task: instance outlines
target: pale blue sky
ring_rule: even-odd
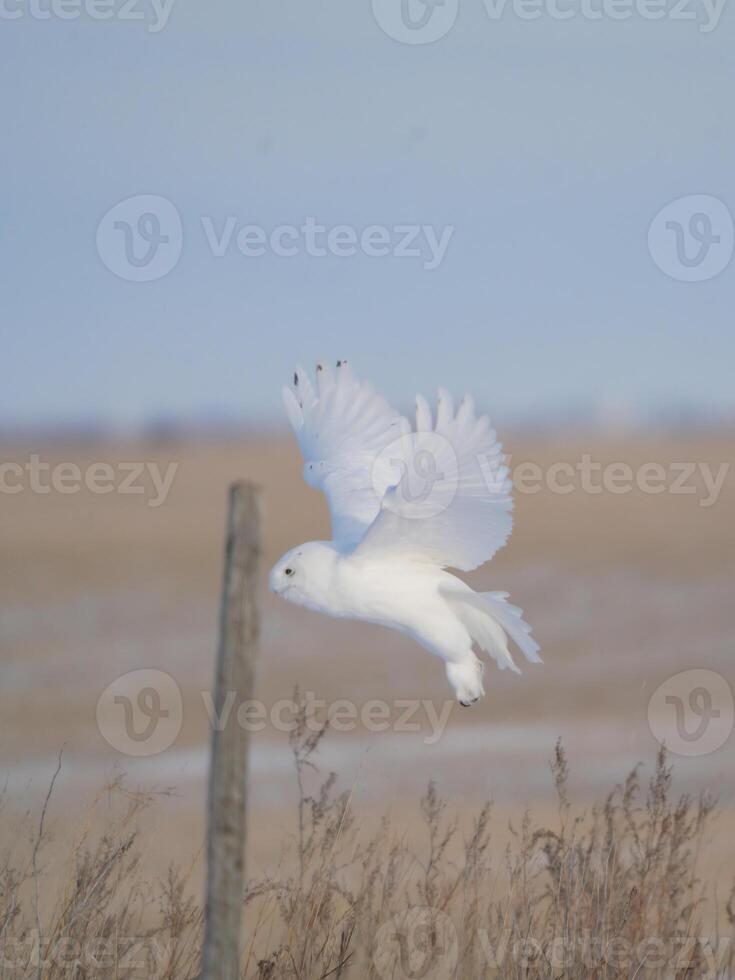
[[[35,20],[25,0],[5,0],[24,16],[0,22],[0,68],[3,146],[0,158],[0,264],[4,369],[0,414],[6,424],[64,422],[81,418],[132,425],[159,415],[189,417],[215,409],[253,422],[280,414],[278,389],[294,362],[346,356],[400,405],[417,389],[469,389],[499,419],[579,405],[687,403],[704,410],[733,411],[735,262],[706,283],[675,282],[657,268],[646,248],[650,220],[668,201],[686,194],[713,194],[735,212],[735,12],[726,5],[716,29],[703,34],[696,21],[584,19],[523,21],[508,10],[500,21],[489,20],[480,0],[462,0],[453,30],[433,44],[408,46],[388,38],[377,25],[368,0],[216,2],[175,1],[165,29],[151,34],[145,21]],[[422,224],[455,228],[445,258],[430,272],[416,259],[349,257],[211,255],[200,217],[221,226],[230,214],[241,224],[300,225],[309,214],[325,225]],[[162,195],[175,204],[183,223],[183,251],[176,267],[161,280],[140,284],[118,278],[104,266],[94,245],[98,222],[117,201],[142,193]]]

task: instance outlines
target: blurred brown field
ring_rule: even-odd
[[[2,446],[0,459],[24,463],[32,451],[48,464],[144,462],[177,466],[170,493],[158,507],[149,483],[142,494],[34,493],[28,488],[2,496],[0,566],[2,653],[0,770],[20,843],[30,837],[61,746],[65,754],[48,817],[55,838],[44,854],[50,869],[99,788],[121,766],[135,785],[174,789],[149,816],[146,859],[155,870],[171,861],[194,864],[193,881],[199,882],[209,726],[203,696],[212,683],[227,485],[234,479],[253,479],[263,489],[262,636],[256,692],[268,709],[298,686],[331,704],[345,697],[360,707],[372,699],[384,699],[394,720],[399,699],[432,701],[438,713],[451,694],[440,663],[403,636],[376,627],[322,618],[277,600],[266,591],[267,570],[283,551],[304,540],[330,537],[323,497],[303,484],[296,446],[280,433],[217,441],[187,440]],[[524,611],[542,647],[544,666],[526,665],[521,678],[487,667],[485,701],[468,711],[452,706],[445,730],[434,739],[425,710],[416,711],[421,730],[370,732],[362,725],[329,735],[320,754],[320,767],[337,771],[363,821],[375,825],[386,810],[410,829],[416,802],[431,777],[458,814],[491,797],[501,829],[529,804],[541,819],[556,806],[547,762],[560,736],[572,762],[571,794],[583,804],[623,777],[638,760],[652,764],[658,744],[646,721],[649,698],[661,683],[679,671],[698,667],[716,671],[734,685],[735,474],[729,472],[716,502],[702,507],[707,489],[691,480],[694,492],[676,493],[550,491],[516,494],[516,526],[509,544],[491,564],[468,577],[476,586],[507,590]],[[143,667],[170,673],[183,693],[183,726],[174,744],[159,755],[139,759],[122,756],[99,733],[95,710],[100,693],[118,676]],[[601,464],[706,463],[716,469],[733,458],[733,438],[727,433],[668,436],[530,435],[523,432],[505,441],[513,463],[535,462],[545,474],[555,462],[577,463],[585,453]],[[263,872],[276,862],[293,825],[293,775],[286,735],[269,724],[252,738],[249,870]],[[694,793],[707,789],[719,796],[722,815],[703,859],[710,884],[726,894],[735,866],[733,736],[705,756],[672,757],[677,788]]]

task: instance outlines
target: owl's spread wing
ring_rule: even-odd
[[[389,484],[390,472],[380,455],[410,424],[367,383],[357,380],[346,361],[338,361],[335,372],[322,363],[317,365],[315,387],[304,370],[296,369],[292,386],[283,388],[285,407],[304,459],[304,478],[308,484],[323,491],[328,500],[334,541],[342,548],[349,549],[359,542],[380,511],[381,501]]]
[[[471,399],[465,396],[455,413],[452,397],[440,388],[435,421],[427,401],[421,396],[417,397],[415,431],[402,434],[403,454],[382,501],[380,510],[355,551],[355,556],[399,558],[470,570],[489,560],[506,542],[512,529],[512,486],[502,449],[486,416],[477,416]]]

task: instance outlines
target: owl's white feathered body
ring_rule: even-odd
[[[447,676],[462,704],[471,704],[483,694],[483,666],[472,646],[488,651],[501,669],[518,670],[507,647],[509,635],[530,661],[539,662],[538,648],[518,609],[506,602],[507,593],[478,593],[444,568],[472,569],[489,558],[506,541],[511,529],[511,487],[501,448],[485,417],[476,418],[470,399],[464,399],[455,415],[450,396],[441,391],[435,423],[426,402],[419,395],[415,430],[369,386],[354,379],[345,362],[338,362],[336,376],[318,365],[316,392],[303,371],[294,373],[294,389],[285,389],[286,406],[305,458],[305,480],[324,491],[331,507],[334,541],[303,544],[286,553],[271,571],[271,588],[286,599],[325,614],[380,624],[402,631],[445,661]]]

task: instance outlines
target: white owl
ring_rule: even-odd
[[[483,695],[483,662],[475,655],[474,646],[489,653],[501,669],[518,670],[507,647],[509,636],[531,662],[540,662],[539,649],[519,608],[509,604],[505,592],[476,592],[446,568],[468,571],[489,560],[506,541],[512,529],[512,487],[500,445],[486,416],[476,416],[471,398],[465,397],[455,412],[451,395],[439,389],[435,420],[426,399],[417,395],[415,428],[367,384],[356,379],[346,361],[337,362],[336,372],[318,363],[315,388],[303,370],[295,371],[292,386],[284,389],[285,405],[305,461],[305,481],[326,493],[331,515],[333,540],[301,544],[284,555],[270,571],[270,588],[285,599],[332,616],[351,618],[399,629],[445,661],[447,676],[461,705],[470,706]]]

